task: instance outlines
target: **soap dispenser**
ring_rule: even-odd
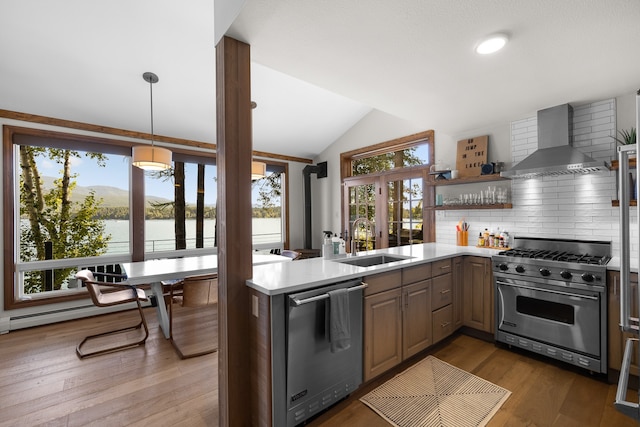
[[[333,258],[333,246],[331,237],[333,233],[330,231],[323,231],[323,241],[322,250],[323,258],[327,259],[329,258]]]

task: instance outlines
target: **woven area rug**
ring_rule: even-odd
[[[371,408],[393,425],[401,427],[427,426],[444,427],[484,426],[497,411],[510,395],[509,391],[474,375],[457,368],[432,356],[428,357],[401,373],[364,396],[360,400]]]

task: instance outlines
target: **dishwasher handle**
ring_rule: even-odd
[[[295,298],[291,298],[292,303],[296,306],[298,306],[309,303],[329,298],[329,293],[324,293],[316,296],[311,297],[302,299]],[[358,285],[347,288],[347,291],[350,292],[366,288],[369,285],[365,282],[362,282]]]
[[[640,419],[640,404],[636,402],[630,402],[625,400],[627,391],[630,365],[632,357],[634,342],[637,346],[638,340],[637,338],[629,338],[626,343],[625,350],[618,383],[614,405],[617,410],[627,416],[637,420]]]

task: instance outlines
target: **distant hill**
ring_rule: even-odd
[[[99,186],[93,186],[89,187],[77,186],[73,190],[71,198],[73,202],[80,202],[93,191],[97,199],[103,199],[102,207],[125,207],[129,205],[129,192],[115,187],[101,185]],[[172,199],[163,198],[151,196],[152,197],[147,197],[147,203],[161,203],[172,202]],[[54,177],[46,176],[42,178],[45,190],[53,188]]]

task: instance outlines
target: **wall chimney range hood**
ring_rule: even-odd
[[[523,160],[507,171],[501,172],[501,176],[513,179],[522,179],[546,176],[553,176],[569,174],[583,174],[609,170],[605,162],[593,159],[572,146],[573,110],[569,103],[538,111],[537,117],[538,127],[538,149]]]

